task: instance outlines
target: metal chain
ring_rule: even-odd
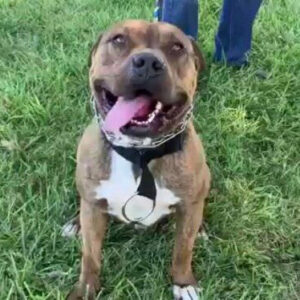
[[[108,132],[103,129],[103,119],[101,115],[97,110],[95,98],[91,95],[91,104],[93,108],[94,113],[98,123],[101,130],[109,141],[116,146],[128,147],[141,148],[155,148],[161,145],[181,133],[185,130],[188,123],[193,114],[193,104],[190,105],[183,119],[177,127],[171,132],[160,137],[156,138],[140,138],[130,137],[130,140],[126,139],[124,142],[124,136],[116,136],[112,133]]]

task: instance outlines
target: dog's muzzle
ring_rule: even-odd
[[[120,133],[114,133],[106,131],[103,126],[104,121],[100,113],[97,108],[96,100],[92,95],[91,102],[95,116],[99,125],[100,129],[104,135],[108,142],[115,146],[125,147],[126,148],[135,148],[139,149],[148,148],[154,148],[158,147],[163,144],[175,137],[181,133],[186,129],[187,125],[193,114],[193,104],[190,104],[186,111],[186,112],[179,124],[171,131],[161,135],[157,137],[140,137],[130,136]]]

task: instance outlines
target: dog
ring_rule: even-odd
[[[198,299],[197,283],[192,270],[192,251],[198,232],[202,225],[204,204],[209,192],[211,179],[202,144],[194,128],[191,117],[198,75],[204,68],[204,59],[195,42],[175,26],[161,22],[152,23],[140,20],[130,20],[117,24],[100,36],[91,51],[90,60],[89,80],[96,117],[84,132],[78,147],[77,156],[76,183],[80,198],[80,221],[82,240],[81,274],[78,282],[68,296],[68,299],[94,299],[100,288],[101,249],[109,217],[114,217],[126,223],[144,227],[152,225],[173,212],[176,219],[176,233],[171,270],[174,299]]]

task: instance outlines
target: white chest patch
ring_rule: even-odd
[[[153,224],[162,217],[170,213],[171,213],[170,207],[180,201],[180,199],[174,195],[172,191],[162,186],[160,186],[155,182],[157,192],[156,197],[156,204],[151,214],[149,216],[149,206],[151,212],[152,203],[148,203],[152,200],[141,199],[133,204],[129,204],[128,199],[134,195],[140,182],[140,178],[135,179],[132,168],[132,163],[128,161],[114,151],[112,151],[111,164],[111,172],[109,180],[102,180],[96,190],[96,199],[106,198],[108,205],[108,213],[129,224],[129,221],[122,215],[122,210],[125,204],[129,207],[132,218],[130,219],[141,219],[138,223],[148,226]]]

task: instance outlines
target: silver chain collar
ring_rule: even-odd
[[[122,134],[118,136],[112,133],[108,132],[103,129],[103,123],[104,121],[101,115],[98,111],[96,105],[96,101],[94,96],[91,96],[91,99],[90,99],[93,110],[101,131],[102,131],[108,141],[114,145],[123,147],[127,148],[131,148],[131,147],[139,149],[140,148],[155,148],[163,144],[176,136],[181,133],[185,130],[188,123],[193,114],[193,104],[190,105],[183,119],[175,129],[169,133],[156,138],[145,138],[129,137]]]

